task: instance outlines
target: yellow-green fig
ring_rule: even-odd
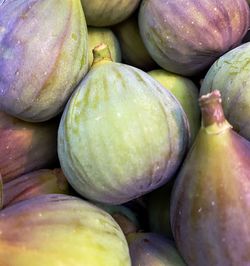
[[[9,206],[17,202],[34,197],[38,195],[45,194],[67,194],[69,191],[68,182],[61,169],[44,169],[33,171],[29,173],[16,178],[8,183],[4,184],[3,191],[3,207]]]
[[[250,142],[236,133],[224,117],[220,92],[216,90],[208,94],[204,95],[200,98],[200,102],[202,114],[202,126],[191,149],[188,154],[184,162],[176,179],[172,192],[170,209],[171,225],[176,244],[181,254],[188,265],[197,266],[226,265],[239,266],[246,266],[250,265],[250,258],[249,254],[250,246],[250,206],[249,202],[250,188]]]
[[[109,47],[111,55],[112,60],[115,62],[120,62],[121,60],[121,56],[120,45],[115,35],[112,31],[112,30],[108,28],[94,27],[88,27],[88,54],[89,66],[90,68],[93,62],[93,54],[92,50],[97,46],[102,43],[105,43]]]
[[[68,99],[72,93],[75,87],[85,74],[88,68],[87,51],[87,28],[80,0],[22,0],[18,1],[1,1],[0,8],[0,110],[1,110],[26,121],[39,122],[47,120],[55,116],[62,111]]]
[[[134,11],[138,7],[140,0],[122,0],[124,1],[116,0],[81,0],[82,6],[86,17],[87,25],[92,26],[98,27],[109,26],[116,24],[124,20],[130,16]]]
[[[192,144],[200,127],[200,112],[198,102],[199,93],[198,89],[192,80],[185,77],[180,76],[180,75],[169,72],[162,69],[156,69],[147,73],[158,81],[175,96],[180,103],[184,110],[187,116],[189,123],[190,128],[191,138],[190,144]]]
[[[94,266],[131,266],[128,245],[124,235],[119,226],[109,214],[96,206],[78,198],[60,194],[52,194],[48,195],[43,195],[17,203],[0,211],[0,266],[26,266],[30,265],[35,266]]]
[[[8,182],[21,175],[31,171],[52,166],[57,160],[57,136],[58,122],[56,118],[49,121],[38,123],[32,123],[20,120],[3,112],[0,112],[0,172],[4,183]]]
[[[184,112],[177,99],[159,83],[143,71],[128,65],[110,61],[110,54],[107,46],[103,44],[94,49],[94,62],[91,69],[78,87],[65,108],[59,127],[58,138],[58,153],[61,166],[68,180],[75,190],[88,199],[113,204],[118,204],[127,202],[159,187],[169,181],[179,166],[186,151],[189,139],[188,121]]]

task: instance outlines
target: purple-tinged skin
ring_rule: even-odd
[[[221,1],[215,0],[144,0],[140,6],[139,19],[139,27],[142,38],[147,49],[154,60],[165,70],[186,76],[191,76],[199,73],[208,67],[221,55],[239,44],[247,31],[249,27],[249,7],[246,0],[225,0]]]
[[[32,123],[20,120],[3,112],[0,112],[0,172],[4,183],[6,183],[21,175],[38,169],[50,167],[57,162],[57,144],[56,146],[57,137],[58,121],[55,119],[41,123]]]
[[[127,240],[128,240],[131,259],[134,266],[140,265],[147,266],[184,266],[186,265],[181,257],[174,244],[174,242],[166,238],[159,234],[151,233],[132,233],[127,236]]]
[[[68,194],[69,190],[68,183],[65,176],[60,168],[56,169],[43,169],[35,171],[29,173],[16,178],[13,180],[5,184],[3,188],[3,206],[7,207],[14,204],[14,203],[34,197],[38,195],[47,194]]]
[[[81,6],[80,0],[23,0],[19,1],[11,0],[0,3],[0,109],[6,112],[22,119],[34,122],[47,120],[56,115],[61,111],[64,105],[71,94],[74,88],[87,71],[87,31],[85,19]]]
[[[250,203],[249,199],[250,191],[250,143],[232,130],[230,125],[224,118],[222,108],[211,108],[211,104],[216,104],[216,99],[208,106],[203,105],[202,109],[203,125],[199,132],[195,142],[184,162],[175,182],[172,193],[170,215],[171,213],[171,224],[174,237],[177,246],[184,259],[188,265],[196,266],[227,265],[235,265],[246,266],[250,265]]]

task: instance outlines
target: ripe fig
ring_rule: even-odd
[[[0,175],[0,209],[2,209],[3,205],[3,184],[1,174]]]
[[[41,123],[32,123],[23,121],[13,117],[3,112],[0,112],[0,170],[3,180],[3,184],[23,174],[39,169],[52,166],[57,160],[57,137],[58,121],[55,119]]]
[[[82,5],[88,26],[93,26],[98,27],[109,26],[114,25],[124,20],[130,16],[134,11],[138,7],[140,0],[122,0],[124,1],[116,0],[81,0]]]
[[[0,110],[6,112],[23,120],[35,122],[47,120],[55,116],[62,111],[66,102],[77,84],[87,71],[88,66],[87,53],[87,28],[80,0],[26,0],[12,1],[2,1],[0,5]]]
[[[90,68],[93,62],[93,54],[92,50],[97,46],[102,43],[104,43],[109,47],[111,55],[112,60],[115,62],[120,62],[121,60],[121,55],[120,46],[116,36],[115,35],[112,31],[112,30],[108,28],[92,27],[88,27],[88,52],[89,68]]]
[[[250,43],[248,42],[230,51],[219,58],[212,66],[207,73],[202,83],[200,94],[203,95],[215,90],[219,90],[221,94],[224,113],[226,118],[233,127],[235,131],[250,141],[250,123],[249,119],[250,115],[250,79],[249,75],[250,67]]]
[[[34,266],[67,266],[71,265],[78,266],[129,266],[131,265],[128,247],[125,237],[119,226],[109,214],[92,204],[78,198],[60,194],[51,194],[47,195],[41,195],[15,204],[0,211],[0,265],[23,266],[31,265]]]
[[[117,36],[121,47],[122,57],[123,62],[130,65],[141,69],[145,71],[151,70],[157,67],[157,65],[151,57],[148,52],[143,42],[139,31],[138,22],[138,18],[137,14],[130,17],[126,20],[114,26],[113,30]]]
[[[204,1],[198,0],[143,0],[140,6],[139,17],[139,26],[141,35],[145,45],[153,59],[164,69],[168,71],[187,76],[192,76],[206,70],[218,57],[240,44],[249,27],[249,7],[246,0],[225,0],[221,1],[215,0]]]
[[[17,202],[34,197],[38,195],[45,194],[68,194],[68,182],[61,169],[52,169],[54,170],[47,169],[43,169],[31,172],[27,174],[21,176],[5,184],[3,188],[3,207],[9,206]]]
[[[192,148],[189,152],[183,164],[175,182],[172,193],[171,202],[171,226],[176,244],[181,254],[188,265],[197,266],[225,265],[246,266],[250,265],[250,258],[249,254],[250,246],[250,206],[249,202],[250,188],[250,142],[233,131],[231,126],[226,120],[222,109],[220,92],[217,90],[205,95],[200,98],[200,102],[202,114],[202,126],[199,132]]]
[[[198,89],[192,80],[170,72],[160,69],[156,69],[147,73],[158,81],[175,96],[180,103],[184,110],[187,116],[189,122],[191,138],[190,145],[192,144],[200,127],[200,112],[199,108],[198,101],[199,94]]]
[[[127,236],[127,238],[129,245],[129,249],[132,262],[132,265],[137,266],[137,265],[150,266],[184,266],[186,265],[181,257],[174,244],[174,242],[158,234],[152,233],[132,233]]]
[[[74,189],[83,196],[91,200],[114,204],[119,204],[127,202],[159,187],[168,181],[173,175],[180,164],[185,153],[189,139],[188,121],[182,108],[174,96],[146,73],[129,65],[111,62],[108,47],[104,44],[94,48],[94,62],[91,69],[76,90],[64,111],[59,127],[58,138],[58,153],[61,166],[68,180]]]

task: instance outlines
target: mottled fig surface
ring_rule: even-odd
[[[87,71],[87,28],[80,0],[10,0],[8,1],[1,1],[0,6],[0,109],[19,118],[29,121],[44,121],[53,117],[61,111],[76,85]]]
[[[222,1],[214,0],[143,0],[140,7],[139,18],[139,25],[141,34],[145,45],[153,59],[163,68],[169,71],[188,76],[196,74],[207,68],[221,55],[239,44],[247,31],[249,26],[249,7],[246,0],[224,0]]]
[[[75,92],[64,111],[60,124],[58,135],[58,153],[62,169],[72,186],[83,196],[96,201],[115,204],[125,203],[155,189],[170,180],[180,164],[185,153],[189,139],[188,121],[184,112],[176,98],[156,81],[146,73],[136,68],[124,64],[111,62],[106,45],[95,48],[94,64]]]
[[[3,205],[4,207],[12,205],[17,202],[34,197],[38,195],[45,194],[67,194],[69,191],[68,187],[68,183],[61,169],[43,169],[31,172],[18,177],[8,183],[4,184],[3,191]]]
[[[21,175],[30,171],[52,166],[57,160],[57,136],[58,122],[56,118],[49,121],[38,123],[34,123],[26,122],[11,116],[3,112],[0,112],[0,172],[3,179],[3,184]]]

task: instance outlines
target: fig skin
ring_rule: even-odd
[[[249,203],[250,183],[250,142],[245,139],[232,130],[231,126],[225,119],[221,105],[220,93],[217,89],[210,94],[202,96],[201,100],[202,117],[203,125],[199,132],[194,144],[187,156],[176,179],[172,192],[170,213],[171,217],[171,226],[176,244],[181,254],[188,265],[196,266],[227,265],[235,265],[248,266],[250,262],[249,249],[250,251],[250,207]]]
[[[127,202],[159,187],[170,180],[180,164],[185,153],[189,139],[188,121],[182,108],[174,96],[146,73],[131,66],[110,61],[110,55],[106,46],[102,45],[94,49],[95,54],[93,66],[75,92],[64,111],[60,124],[58,134],[58,153],[61,166],[69,182],[78,193],[91,200],[112,204],[119,204]]]
[[[47,194],[69,194],[69,188],[67,180],[63,173],[61,169],[57,169],[43,169],[31,172],[27,174],[21,176],[5,184],[3,188],[3,206],[7,207],[17,202],[34,197],[38,195]]]
[[[40,122],[48,120],[60,113],[75,87],[85,74],[88,68],[87,51],[87,28],[80,0],[28,0],[12,1],[3,1],[0,6],[0,106],[0,110],[10,114],[23,120],[34,122]]]
[[[124,20],[130,16],[135,10],[138,6],[141,0],[122,0],[124,1],[116,0],[81,0],[82,5],[86,19],[87,24],[88,26],[103,27],[114,25]]]
[[[250,124],[249,120],[250,114],[250,79],[249,75],[250,67],[250,43],[245,43],[223,55],[214,63],[207,73],[202,83],[200,94],[201,96],[214,90],[219,90],[221,94],[224,113],[226,118],[233,127],[235,131],[245,138],[250,140]]]
[[[189,122],[191,138],[190,141],[190,146],[193,143],[200,127],[200,111],[198,103],[199,93],[198,89],[192,80],[173,73],[171,73],[162,69],[156,69],[147,73],[158,81],[175,96],[180,103],[184,110],[187,116]]]
[[[53,266],[67,266],[71,265],[78,266],[131,266],[128,247],[125,237],[119,226],[109,214],[92,204],[78,198],[65,195],[52,194],[48,195],[43,195],[17,203],[0,211],[0,265],[23,266],[31,265],[34,266],[42,266],[46,265]]]
[[[130,17],[126,20],[114,26],[113,29],[118,38],[121,47],[122,57],[122,62],[146,71],[152,70],[157,67],[157,65],[152,58],[148,52],[143,42],[139,31],[138,22],[138,16],[137,14]]]
[[[204,1],[196,0],[168,0],[164,1],[160,0],[143,0],[140,6],[139,17],[139,25],[141,36],[148,51],[155,62],[165,70],[186,76],[192,76],[198,74],[205,70],[220,56],[240,44],[249,27],[249,7],[246,0],[225,0],[221,1],[215,0]]]
[[[57,140],[58,120],[56,119],[40,123],[34,123],[26,122],[11,116],[3,112],[0,112],[0,170],[2,177],[4,183],[8,182],[25,173],[43,168],[49,167],[57,162]]]
[[[186,265],[181,257],[174,244],[174,242],[158,234],[152,233],[132,233],[127,236],[127,240],[128,240],[131,259],[134,266],[140,265],[147,266],[184,266]]]
[[[108,28],[88,27],[88,52],[89,68],[90,68],[93,62],[93,54],[92,50],[97,46],[102,43],[104,43],[109,47],[111,55],[112,60],[115,62],[121,62],[121,56],[120,45],[117,38],[111,29]]]

